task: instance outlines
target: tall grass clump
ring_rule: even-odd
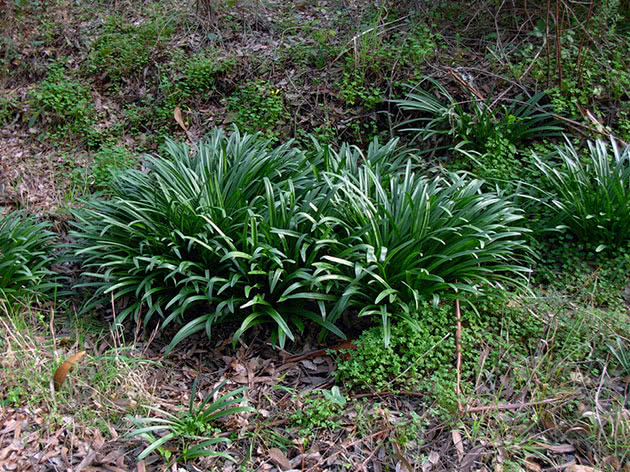
[[[229,137],[215,129],[208,139],[195,148],[193,158],[187,145],[168,143],[168,158],[153,157],[148,161],[149,173],[131,170],[121,175],[112,186],[113,197],[109,200],[93,199],[76,216],[77,221],[74,236],[79,242],[76,252],[83,260],[87,281],[81,285],[95,290],[88,310],[112,296],[115,300],[130,296],[132,302],[118,314],[118,321],[142,315],[146,324],[154,315],[160,316],[163,328],[172,323],[184,325],[172,344],[204,328],[209,336],[214,323],[235,320],[241,323],[234,340],[250,327],[267,322],[275,324],[275,341],[283,345],[287,338],[294,339],[294,329],[303,330],[305,320],[311,320],[342,337],[341,332],[326,320],[326,305],[333,301],[337,279],[315,265],[334,243],[335,220],[326,214],[329,198],[324,187],[316,185],[305,154],[287,144],[269,150],[269,143],[257,136],[233,134]]]
[[[598,245],[599,250],[608,245],[617,246],[630,239],[630,145],[621,151],[613,138],[609,147],[604,141],[588,142],[588,152],[585,156],[568,141],[565,146],[557,148],[557,154],[561,161],[561,166],[550,164],[550,156],[544,160],[535,155],[537,167],[544,173],[551,194],[550,207],[561,224],[568,228],[578,238]]]
[[[53,259],[52,251],[54,234],[48,230],[48,224],[38,221],[20,211],[10,213],[0,218],[0,301],[13,301],[17,298],[27,296],[36,296],[44,294],[55,286],[54,278],[55,274],[50,270]]]
[[[343,313],[380,316],[388,327],[391,315],[416,311],[421,299],[446,297],[456,293],[485,294],[502,283],[518,283],[518,276],[527,272],[521,215],[504,196],[482,192],[482,181],[469,181],[462,175],[431,179],[417,175],[412,155],[400,148],[395,140],[382,145],[374,141],[365,153],[347,144],[336,150],[318,147],[310,158],[289,143],[273,148],[262,137],[213,131],[207,140],[192,149],[182,144],[168,143],[169,156],[149,158],[147,173],[131,170],[119,175],[112,185],[111,199],[92,198],[75,215],[76,255],[82,259],[85,281],[80,285],[94,292],[85,310],[116,300],[130,300],[117,314],[118,322],[132,316],[147,323],[156,316],[163,328],[172,324],[180,327],[170,346],[203,329],[210,336],[215,323],[235,322],[234,342],[253,325],[272,324],[272,342],[283,346],[310,322],[343,338],[343,334],[335,324]]]
[[[414,140],[435,141],[441,145],[428,151],[443,149],[472,150],[482,153],[495,152],[497,147],[502,147],[516,151],[516,147],[527,140],[558,136],[562,129],[552,112],[550,105],[540,104],[545,93],[539,93],[525,100],[514,100],[508,106],[494,107],[490,97],[484,101],[472,96],[470,100],[462,102],[453,97],[443,85],[432,79],[426,78],[431,90],[423,90],[420,86],[412,87],[410,93],[403,99],[393,101],[404,111],[415,115],[398,126],[403,130],[414,134]]]
[[[341,300],[341,306],[354,305],[361,315],[376,315],[382,317],[386,344],[388,340],[390,317],[417,312],[421,300],[432,299],[436,305],[440,298],[485,295],[509,285],[524,285],[529,255],[521,211],[515,208],[508,197],[483,191],[483,181],[467,179],[463,173],[429,179],[413,173],[410,162],[405,171],[392,176],[369,165],[362,166],[356,173],[347,172],[330,178],[336,179],[337,191],[335,202],[339,216],[351,229],[352,238],[334,262],[348,273],[354,275]]]

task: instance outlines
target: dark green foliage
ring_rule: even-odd
[[[519,146],[528,140],[560,135],[562,129],[552,116],[549,106],[539,104],[545,94],[539,93],[528,99],[512,101],[508,106],[504,106],[498,111],[490,107],[490,98],[484,103],[473,97],[469,103],[458,102],[440,83],[431,79],[426,79],[435,91],[425,91],[419,86],[413,87],[405,99],[395,101],[402,110],[423,115],[409,119],[400,125],[404,131],[415,133],[415,139],[428,140],[443,135],[440,148],[470,151],[474,151],[482,154],[491,153],[507,156],[515,154]],[[408,127],[419,123],[421,127]]]
[[[17,99],[8,94],[4,95],[0,95],[0,126],[2,126],[15,122],[21,111],[21,105]]]
[[[281,128],[286,124],[288,116],[284,108],[283,92],[268,82],[258,80],[242,86],[236,93],[227,99],[227,110],[233,114],[233,119],[238,128],[245,132],[252,133],[261,132],[276,144],[281,133]]]
[[[95,188],[100,190],[105,188],[110,185],[115,175],[120,172],[133,166],[135,162],[130,152],[121,146],[104,146],[92,155],[92,162],[91,177]]]
[[[28,296],[38,296],[47,293],[56,286],[54,279],[55,275],[50,269],[53,259],[52,254],[54,234],[48,230],[48,224],[35,222],[35,219],[22,212],[14,212],[0,218],[0,301],[5,300],[12,301],[19,297]]]
[[[325,318],[325,303],[334,298],[328,293],[335,282],[329,271],[316,265],[333,242],[330,235],[337,222],[326,214],[327,194],[312,184],[309,166],[303,154],[288,144],[269,151],[267,142],[252,136],[241,137],[237,132],[229,138],[216,129],[208,140],[197,148],[196,157],[190,159],[188,146],[169,143],[170,159],[151,158],[148,163],[149,174],[130,170],[113,184],[111,200],[92,199],[85,210],[78,212],[75,236],[80,242],[77,253],[83,257],[86,274],[97,280],[84,284],[96,288],[91,307],[113,294],[114,299],[132,295],[135,301],[118,315],[119,321],[142,312],[146,323],[156,314],[164,319],[163,326],[184,321],[184,315],[190,312],[197,314],[174,339],[172,345],[189,335],[204,328],[209,335],[214,322],[235,318],[242,324],[234,339],[251,326],[270,321],[276,324],[276,339],[282,346],[287,338],[295,338],[289,324],[303,330],[303,320],[309,319],[341,335]]]
[[[150,158],[147,165],[150,172],[127,171],[112,184],[111,200],[92,199],[76,216],[77,252],[91,281],[83,284],[96,290],[87,310],[111,298],[133,297],[129,306],[118,314],[118,320],[142,314],[146,324],[156,313],[163,319],[162,326],[187,322],[173,339],[171,347],[193,333],[205,329],[209,336],[215,322],[234,320],[241,324],[233,339],[254,325],[270,322],[275,326],[273,341],[283,346],[287,338],[295,340],[294,330],[303,331],[307,319],[340,336],[344,336],[333,324],[348,307],[358,306],[361,315],[381,316],[388,343],[390,316],[413,314],[422,298],[448,297],[457,292],[478,295],[491,293],[503,283],[516,286],[527,271],[521,214],[504,197],[482,191],[481,181],[466,182],[461,175],[430,182],[414,173],[409,153],[398,149],[396,140],[383,145],[373,142],[365,156],[356,148],[345,145],[338,152],[319,146],[310,160],[290,143],[273,149],[257,136],[226,135],[215,129],[207,141],[198,146],[192,159],[188,146],[168,143],[170,158]]]
[[[619,336],[616,341],[616,345],[608,345],[609,349],[617,361],[619,366],[624,372],[626,374],[630,377],[630,350],[624,342]]]
[[[356,239],[346,246],[334,262],[344,269],[349,277],[354,276],[342,299],[341,306],[346,299],[360,310],[360,315],[379,315],[383,320],[385,343],[389,340],[389,321],[391,316],[416,313],[421,299],[432,299],[437,303],[441,297],[459,296],[463,293],[473,296],[490,294],[504,285],[524,285],[529,251],[524,238],[528,230],[522,226],[522,213],[513,206],[509,198],[490,192],[482,192],[483,182],[478,180],[467,181],[463,175],[453,174],[446,178],[436,177],[431,180],[414,174],[409,163],[405,172],[394,176],[382,167],[365,165],[354,172],[344,172],[338,178],[339,185],[336,203],[340,217],[350,228],[350,232]],[[339,314],[334,311],[333,320]]]
[[[314,430],[319,429],[332,429],[341,427],[341,423],[338,417],[342,414],[347,401],[345,396],[341,393],[339,387],[335,386],[330,390],[322,390],[318,392],[312,391],[306,394],[302,401],[302,408],[291,415],[291,419],[293,423],[300,428],[299,432],[300,436],[308,438],[314,434]]]
[[[61,63],[53,63],[50,68],[46,77],[30,94],[30,100],[34,109],[34,117],[40,117],[50,121],[53,126],[62,129],[66,129],[73,133],[83,133],[88,129],[95,112],[90,91],[83,83],[73,78]]]
[[[360,71],[354,70],[344,72],[344,78],[341,87],[341,94],[345,102],[349,105],[360,105],[370,109],[374,108],[383,101],[384,91],[377,86],[365,84],[365,80]]]
[[[591,306],[606,307],[610,309],[624,307],[626,303],[623,298],[624,289],[630,282],[630,242],[616,247],[608,247],[602,250],[597,241],[579,240],[570,232],[544,232],[539,235],[535,248],[540,257],[540,263],[534,268],[534,281],[549,288],[569,295],[573,298]]]
[[[217,75],[229,72],[235,67],[236,63],[234,58],[225,59],[212,55],[199,54],[187,61],[185,65],[183,81],[183,88],[186,94],[189,95],[196,93],[209,91],[213,89],[216,81]]]
[[[561,161],[561,167],[557,167],[551,163],[549,155],[545,160],[537,158],[535,162],[546,178],[551,198],[550,207],[560,222],[581,240],[599,245],[595,250],[600,251],[607,245],[620,245],[630,238],[630,147],[620,150],[614,139],[609,148],[604,141],[588,142],[589,151],[586,158],[582,158],[574,146],[568,140],[566,146],[557,148],[557,154]]]

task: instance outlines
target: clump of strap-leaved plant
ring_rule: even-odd
[[[49,293],[57,286],[55,280],[56,274],[51,271],[50,267],[54,261],[53,253],[54,235],[49,229],[50,225],[45,222],[39,222],[33,217],[22,211],[16,211],[0,217],[0,305],[4,301],[13,302],[21,298],[38,297]]]
[[[435,299],[454,293],[484,294],[505,284],[515,285],[526,272],[527,254],[521,212],[512,205],[509,198],[484,190],[482,181],[470,180],[461,174],[432,178],[422,176],[412,154],[400,148],[396,139],[382,145],[374,141],[366,152],[345,144],[338,151],[324,146],[308,156],[290,142],[273,148],[259,135],[226,134],[217,128],[192,150],[185,144],[168,143],[168,156],[148,158],[148,172],[128,170],[113,181],[110,199],[91,198],[75,215],[76,254],[82,259],[86,280],[82,285],[94,291],[86,310],[123,297],[132,301],[117,314],[118,320],[141,316],[145,323],[157,315],[163,328],[173,324],[180,327],[170,346],[203,329],[211,337],[214,324],[237,321],[234,342],[249,328],[265,323],[273,325],[272,341],[282,346],[305,329],[305,323],[314,323],[330,333],[344,337],[337,323],[344,312],[380,317],[387,342],[391,317],[415,311],[421,299]]]

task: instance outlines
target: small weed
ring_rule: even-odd
[[[302,409],[292,414],[291,417],[292,423],[300,428],[299,432],[300,436],[307,438],[312,437],[316,429],[335,429],[341,426],[340,420],[338,418],[345,408],[346,402],[346,397],[340,391],[339,387],[335,386],[330,390],[323,390],[317,393],[313,391],[305,395],[302,400]]]
[[[155,407],[147,406],[149,410],[157,413],[163,418],[139,418],[129,417],[130,421],[140,427],[132,431],[128,436],[139,436],[149,441],[150,445],[141,452],[137,459],[143,459],[156,449],[167,460],[171,457],[171,452],[161,447],[170,440],[179,440],[182,444],[182,450],[181,459],[185,461],[198,457],[219,456],[235,462],[233,456],[208,448],[221,443],[230,443],[229,439],[221,437],[207,438],[220,432],[215,420],[234,414],[254,411],[252,407],[242,406],[232,406],[246,401],[245,397],[241,395],[245,390],[244,386],[213,400],[214,396],[224,386],[227,381],[223,381],[209,393],[199,406],[194,406],[197,390],[198,377],[194,379],[188,410],[177,416]],[[167,431],[166,435],[157,438],[152,434],[158,431]],[[202,442],[190,447],[191,441],[202,440]]]
[[[541,242],[534,242],[537,246],[537,251],[542,257],[534,272],[534,280],[555,292],[561,293],[591,307],[607,307],[611,309],[621,309],[626,303],[623,298],[624,287],[630,282],[630,245],[606,248],[598,252],[599,243],[579,240],[570,232],[541,233]]]
[[[250,133],[261,132],[273,142],[277,142],[281,134],[281,129],[288,119],[288,115],[284,108],[284,102],[282,91],[276,88],[269,82],[258,80],[241,87],[236,93],[227,99],[227,109],[234,115],[234,122],[241,131]]]
[[[62,136],[68,132],[78,135],[83,134],[90,128],[95,112],[92,102],[91,94],[87,86],[72,76],[61,63],[55,63],[50,67],[47,77],[30,93],[30,102],[34,109],[31,120],[41,118],[51,123],[57,135]]]
[[[0,95],[0,126],[4,126],[12,123],[16,121],[20,115],[21,111],[21,105],[17,98],[13,97],[9,95]]]
[[[143,66],[147,65],[153,48],[172,34],[173,29],[168,20],[155,20],[138,26],[124,22],[120,17],[112,16],[105,21],[103,33],[93,42],[88,60],[88,73],[96,75],[105,75],[113,82],[119,82],[124,78],[128,78],[137,75]]]
[[[616,345],[608,345],[609,350],[614,356],[617,360],[619,367],[623,369],[626,375],[630,376],[630,350],[622,340],[619,336],[616,341]]]
[[[442,407],[452,411],[456,403],[454,384],[455,380],[455,366],[454,313],[450,306],[433,307],[425,302],[412,322],[402,321],[391,327],[391,341],[389,347],[384,347],[382,327],[375,327],[365,331],[357,341],[358,349],[339,354],[336,378],[350,388],[375,391],[423,390]],[[462,337],[463,355],[462,378],[469,382],[476,377],[480,351],[484,351],[484,346],[492,346],[485,364],[485,370],[501,372],[509,367],[510,359],[520,358],[535,350],[536,339],[540,336],[542,327],[532,318],[524,316],[516,309],[501,308],[496,302],[490,303],[476,303],[479,315],[472,309],[462,311],[464,328]],[[511,346],[508,339],[519,347]]]
[[[346,71],[344,74],[344,78],[340,88],[341,94],[345,102],[349,105],[362,105],[369,109],[375,108],[383,99],[384,92],[379,87],[365,85],[364,79],[359,71],[350,72]]]
[[[10,302],[27,295],[34,297],[41,296],[58,286],[54,281],[55,274],[49,269],[53,262],[52,252],[54,235],[49,229],[49,224],[37,222],[34,218],[27,215],[23,212],[14,212],[0,218],[0,307],[5,300]]]
[[[557,217],[558,222],[580,239],[597,245],[597,253],[608,246],[619,246],[630,238],[630,146],[620,149],[613,137],[609,146],[605,141],[588,142],[588,155],[584,158],[568,139],[566,146],[557,148],[557,154],[561,160],[560,165],[552,165],[549,158],[543,159],[536,157],[536,164],[544,176],[551,191],[551,200],[550,207]]]
[[[102,189],[107,187],[118,172],[131,168],[136,162],[132,155],[128,150],[121,146],[105,146],[92,155],[92,162],[91,177],[93,185],[97,189]]]
[[[184,67],[184,75],[182,87],[185,95],[189,97],[194,94],[198,93],[207,92],[213,89],[215,85],[217,75],[228,73],[233,70],[236,64],[235,58],[222,59],[214,55],[200,54],[187,61]]]

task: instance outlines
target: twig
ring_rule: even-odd
[[[550,82],[550,67],[551,69],[550,60],[550,44],[549,37],[550,29],[549,31],[550,8],[550,4],[551,0],[548,0],[546,8],[546,21],[545,36],[546,50],[547,76],[547,80],[546,87],[549,88]]]
[[[598,423],[600,427],[599,430],[600,434],[603,429],[603,425],[601,417],[599,412],[601,408],[599,405],[599,398],[603,385],[607,369],[607,363],[603,369],[599,384],[595,396],[595,412]]]
[[[456,338],[455,336],[456,344],[456,391],[458,412],[461,416],[463,412],[463,406],[461,402],[461,368],[462,364],[461,345],[462,332],[461,315],[460,304],[459,299],[455,299],[456,323]]]
[[[558,86],[561,91],[562,89],[563,80],[562,71],[562,57],[561,53],[562,49],[561,36],[562,21],[560,17],[560,0],[556,0],[556,60],[556,64],[558,76]],[[564,8],[563,10],[563,16],[564,14]]]
[[[564,122],[571,126],[573,129],[587,137],[587,134],[579,128],[581,128],[599,134],[608,138],[614,138],[623,146],[628,145],[623,140],[611,133],[593,128],[586,124],[581,123],[570,119],[554,113],[550,114],[553,118]]]
[[[519,409],[538,405],[554,403],[560,401],[564,401],[574,397],[571,395],[569,396],[561,397],[557,397],[549,399],[533,402],[512,403],[508,403],[484,406],[476,407],[467,407],[464,413],[474,413],[487,411],[494,410],[502,410],[500,411]]]
[[[582,83],[582,70],[581,63],[582,55],[586,39],[588,38],[590,41],[588,29],[592,14],[594,4],[593,0],[590,2],[583,34],[580,43],[578,50],[578,53],[576,61],[576,75],[578,79],[578,88]]]
[[[390,431],[394,429],[394,425],[359,439],[343,447],[338,451],[327,457],[327,460],[329,460],[334,457],[335,457],[345,451],[349,448],[355,445],[372,438],[385,434],[389,433]],[[311,472],[321,464],[315,464],[305,472]]]
[[[390,395],[398,396],[396,395],[419,397],[425,397],[426,395],[425,393],[408,391],[400,391],[398,392],[376,392],[359,394],[355,394],[350,397],[353,399],[366,398],[386,396],[392,396]]]
[[[452,76],[464,87],[472,93],[480,100],[485,103],[485,99],[481,92],[469,84],[461,77],[451,69],[448,69],[448,73]]]

